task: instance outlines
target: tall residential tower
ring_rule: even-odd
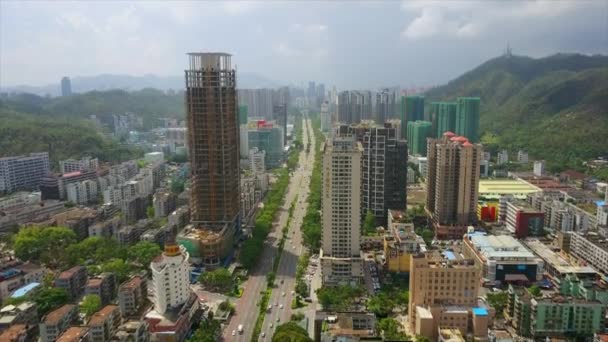
[[[189,53],[189,69],[185,71],[186,91],[185,96],[187,117],[189,154],[191,165],[191,195],[190,200],[191,222],[198,244],[196,248],[203,263],[210,266],[217,265],[232,252],[233,238],[240,227],[240,199],[239,134],[236,83],[236,72],[231,66],[231,55],[226,53]]]

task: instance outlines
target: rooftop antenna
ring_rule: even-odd
[[[511,43],[507,42],[507,45],[504,56],[509,58],[512,57],[512,50],[510,46],[510,44]]]

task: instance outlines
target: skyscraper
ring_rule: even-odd
[[[425,121],[409,121],[408,124],[407,131],[409,152],[411,156],[412,155],[426,156],[427,152],[427,138],[433,137],[432,130],[432,126],[431,122]]]
[[[288,104],[285,103],[281,104],[275,104],[273,107],[273,118],[276,122],[278,126],[282,128],[283,134],[283,141],[286,142],[287,140],[287,105]]]
[[[401,96],[400,114],[400,118],[402,122],[402,132],[404,138],[407,132],[407,123],[411,121],[424,120],[424,97],[420,96]],[[409,137],[406,138],[409,139]]]
[[[61,95],[64,96],[69,96],[72,94],[71,85],[71,81],[69,77],[65,76],[61,79]]]
[[[344,124],[356,124],[363,120],[368,120],[372,119],[371,115],[372,111],[371,96],[371,92],[367,91],[344,91],[339,93],[338,98],[338,122]]]
[[[465,137],[472,142],[479,142],[479,119],[480,99],[476,97],[461,97],[457,99],[457,113],[455,123],[455,133]]]
[[[404,210],[406,206],[407,152],[407,142],[402,139],[397,139],[397,129],[386,122],[384,125],[372,125],[362,124],[339,127],[337,135],[343,137],[353,137],[362,144],[363,150],[361,177],[361,219],[363,220],[368,210],[372,212],[376,219],[376,224],[386,226],[388,210],[393,209]]]
[[[191,224],[197,232],[200,245],[198,247],[202,263],[209,265],[219,265],[221,261],[231,253],[234,235],[240,227],[240,207],[239,133],[236,85],[236,71],[231,68],[231,55],[226,53],[189,53],[189,69],[185,71],[189,154],[191,165],[191,196],[190,200]]]
[[[392,119],[394,117],[395,109],[395,93],[388,89],[384,89],[376,94],[376,113],[375,120],[378,125],[383,125],[385,121]]]
[[[326,141],[323,147],[323,172],[322,215],[322,242],[320,257],[323,283],[330,284],[359,282],[363,275],[360,253],[360,240],[361,222],[360,218],[361,196],[361,162],[363,150],[361,144],[352,137],[336,137]]]
[[[451,132],[447,132],[439,139],[429,139],[427,151],[428,162],[427,191],[427,201],[426,208],[429,212],[434,225],[437,238],[442,239],[459,239],[465,232],[467,226],[476,223],[476,210],[478,195],[480,161],[482,157],[482,147],[478,144],[472,144],[465,137],[457,136]]]
[[[438,138],[442,136],[446,132],[451,131],[451,132],[455,131],[455,124],[457,109],[457,104],[453,102],[435,102],[431,104],[431,119],[433,123],[434,131],[434,136]]]

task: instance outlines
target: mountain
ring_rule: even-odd
[[[536,59],[520,56],[502,56],[488,61],[443,86],[434,88],[426,92],[427,101],[452,100],[460,96],[477,96],[481,98],[480,125],[483,134],[482,142],[487,150],[494,151],[504,148],[514,152],[520,149],[527,150],[534,158],[545,159],[554,170],[580,165],[580,161],[608,153],[608,56],[589,56],[577,54],[558,54],[552,56]]]
[[[71,79],[72,89],[76,93],[83,93],[91,91],[100,91],[113,89],[132,90],[139,90],[147,88],[153,88],[163,90],[180,90],[184,88],[184,76],[160,76],[148,74],[149,75],[138,76],[107,74],[93,76],[75,77]],[[266,78],[255,73],[238,72],[237,77],[237,83],[239,88],[272,88],[279,87],[280,83]],[[44,96],[58,96],[60,92],[59,78],[57,83],[43,86],[33,86],[23,85],[8,87],[1,87],[0,92],[6,92],[29,93]]]

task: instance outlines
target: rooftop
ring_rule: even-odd
[[[0,341],[20,341],[19,337],[21,337],[26,334],[27,334],[27,329],[26,325],[22,324],[16,324],[11,326],[7,329],[7,330],[0,334]]]
[[[124,288],[128,289],[132,289],[140,287],[142,283],[142,278],[138,276],[136,276],[128,280],[121,285],[121,289],[125,289]]]
[[[509,235],[500,235],[496,236],[483,233],[474,233],[466,235],[468,239],[478,253],[482,255],[486,260],[491,259],[517,259],[519,263],[527,259],[535,259],[535,255],[531,252],[520,242],[511,236]]]
[[[75,309],[76,307],[75,305],[71,304],[67,304],[47,314],[43,320],[43,322],[47,325],[55,325],[64,317],[71,311]]]
[[[60,336],[56,341],[57,342],[76,342],[80,341],[81,338],[88,333],[89,329],[86,327],[70,327],[62,334]]]
[[[117,310],[118,310],[118,306],[116,305],[108,305],[103,308],[91,316],[91,318],[88,323],[89,326],[95,326],[103,324],[108,318],[111,314]]]
[[[15,290],[11,296],[11,298],[18,298],[26,295],[31,291],[36,288],[40,286],[40,283],[34,282],[33,282]]]
[[[540,257],[548,264],[557,270],[561,274],[594,274],[597,272],[592,267],[586,266],[575,266],[549,248],[548,246],[537,239],[526,239],[524,242],[532,251]]]
[[[528,193],[541,192],[541,189],[525,181],[518,179],[494,179],[490,180],[486,179],[481,179],[479,182],[479,198],[498,198],[502,195],[512,195],[518,198],[524,199]]]
[[[75,274],[85,268],[82,266],[75,266],[63,272],[59,275],[58,279],[66,279],[71,278]]]

